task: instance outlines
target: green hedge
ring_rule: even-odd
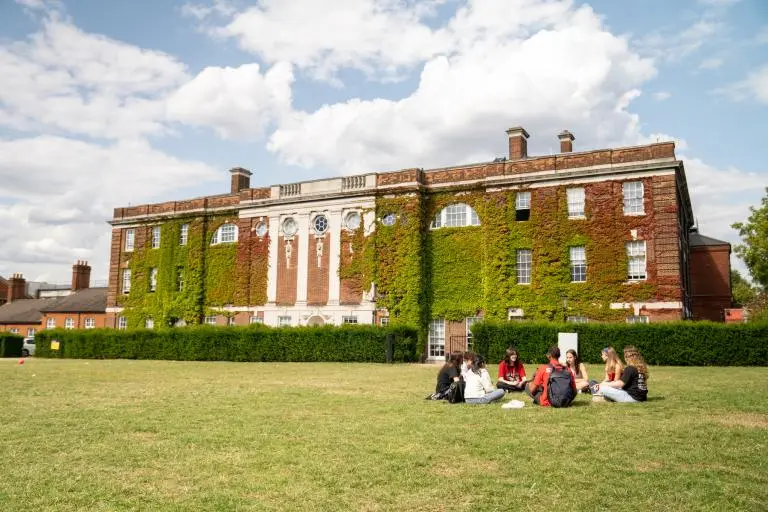
[[[23,341],[23,337],[19,335],[5,332],[0,333],[0,357],[19,357],[22,355]]]
[[[400,362],[416,361],[417,330],[402,326],[382,328],[371,326],[276,328],[254,325],[246,327],[226,327],[200,326],[151,330],[117,330],[113,329],[71,330],[55,329],[38,332],[36,355],[40,357],[92,359],[152,359],[161,360],[307,362],[386,362],[386,338],[391,332],[395,340],[394,360]],[[51,340],[60,341],[59,350],[51,350]]]
[[[548,346],[557,344],[558,332],[578,332],[579,353],[584,362],[601,364],[600,353],[605,346],[613,346],[621,356],[624,345],[636,345],[650,365],[699,366],[768,366],[768,323],[752,324],[721,324],[706,322],[679,322],[648,324],[563,324],[516,322],[500,323],[484,322],[472,325],[476,351],[486,357],[490,364],[503,359],[504,350],[511,345],[518,349],[522,360],[527,363],[543,363]]]

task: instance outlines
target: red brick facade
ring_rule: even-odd
[[[278,238],[277,248],[278,252],[277,290],[276,303],[279,305],[291,305],[295,304],[297,295],[297,276],[298,262],[299,234],[290,239],[286,239],[282,236]]]
[[[697,320],[709,320],[717,322],[724,322],[724,310],[731,307],[730,262],[730,245],[721,245],[719,246],[707,246],[691,247],[690,256],[690,262],[693,318]]]
[[[329,233],[326,233],[322,236],[309,236],[309,252],[307,292],[307,302],[311,305],[325,305],[328,301],[329,277],[329,253],[332,241]]]

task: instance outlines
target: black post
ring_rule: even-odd
[[[394,334],[388,332],[386,339],[386,363],[393,363],[394,355]]]

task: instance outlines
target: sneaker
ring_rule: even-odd
[[[599,384],[597,383],[592,383],[594,384],[590,384],[589,389],[592,395],[599,395]]]

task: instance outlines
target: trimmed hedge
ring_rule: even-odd
[[[0,333],[0,357],[19,357],[22,355],[23,343],[23,337],[19,335],[5,332]]]
[[[100,359],[144,359],[167,360],[300,362],[386,362],[386,339],[388,334],[394,334],[394,362],[416,361],[417,331],[408,327],[396,326],[384,328],[369,326],[274,328],[256,325],[246,327],[226,327],[200,326],[151,330],[125,330],[105,329],[83,330],[44,330],[37,334],[36,356],[54,358]],[[51,340],[60,341],[59,350],[51,350]]]
[[[472,325],[476,352],[486,357],[490,365],[502,359],[506,348],[511,345],[518,348],[522,362],[545,363],[547,348],[557,344],[558,332],[578,333],[579,354],[585,363],[601,363],[600,352],[605,346],[613,346],[622,357],[623,346],[635,344],[649,364],[683,366],[768,366],[768,323],[722,324],[707,322],[677,322],[650,324],[565,324],[514,322],[503,323],[483,322]]]

